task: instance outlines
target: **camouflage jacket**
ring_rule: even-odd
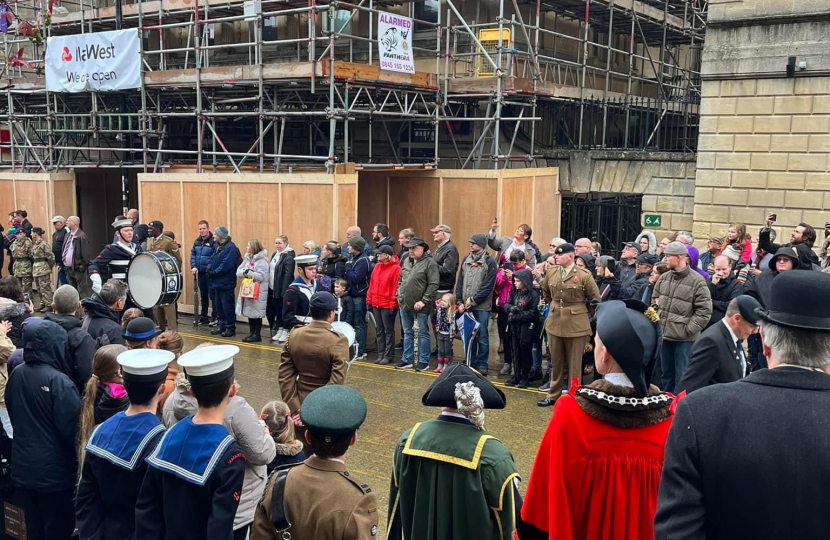
[[[49,275],[55,263],[54,255],[49,244],[47,244],[43,239],[33,244],[31,250],[33,261],[33,266],[32,273],[33,277],[39,277]]]
[[[32,241],[27,236],[23,241],[15,240],[10,249],[12,256],[15,260],[14,267],[14,273],[15,277],[24,277],[31,276],[33,263],[32,258]]]

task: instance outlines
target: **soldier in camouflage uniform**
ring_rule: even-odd
[[[33,261],[32,260],[32,241],[27,237],[23,227],[18,227],[16,234],[16,239],[12,244],[10,249],[14,262],[13,273],[20,283],[24,293],[31,294],[33,281],[32,272]]]
[[[36,310],[44,313],[51,310],[52,298],[53,293],[51,282],[51,275],[55,262],[54,255],[49,244],[44,241],[43,237],[45,233],[43,229],[35,226],[32,230],[32,249],[33,267],[32,271],[33,281],[33,288],[36,293],[32,300]]]

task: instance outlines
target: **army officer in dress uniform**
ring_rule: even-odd
[[[322,387],[310,393],[304,403],[300,416],[306,428],[305,439],[313,449],[313,455],[302,463],[287,469],[278,469],[272,473],[262,500],[256,511],[250,540],[278,540],[289,536],[296,539],[333,540],[368,540],[376,538],[378,518],[376,498],[370,487],[350,475],[344,462],[348,448],[356,442],[356,432],[365,419],[367,410],[365,402],[359,393],[348,387],[336,385]]]
[[[149,232],[146,251],[162,251],[167,253],[176,259],[180,273],[182,266],[182,257],[178,245],[175,240],[166,235],[162,234],[164,227],[163,223],[155,219],[148,224]],[[177,330],[176,307],[174,303],[167,306],[153,308],[153,315],[159,327],[163,330]]]
[[[333,330],[331,323],[334,319],[337,308],[337,300],[330,292],[317,292],[309,299],[311,320],[307,326],[298,327],[291,331],[281,354],[281,363],[279,367],[279,379],[280,393],[297,423],[298,415],[304,400],[314,390],[325,385],[340,385],[344,384],[348,369],[349,345],[347,338]]]
[[[564,383],[564,368],[567,361],[570,377],[581,380],[582,368],[582,357],[588,337],[592,334],[587,302],[591,300],[600,300],[599,290],[590,272],[574,264],[575,248],[571,243],[565,243],[556,248],[555,253],[557,264],[548,270],[541,287],[545,302],[549,304],[550,310],[545,326],[549,341],[551,369],[550,389],[546,398],[538,402],[539,407],[552,406],[560,396]]]

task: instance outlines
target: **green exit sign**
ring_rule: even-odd
[[[644,215],[644,225],[647,227],[653,227],[658,228],[662,226],[662,215]]]

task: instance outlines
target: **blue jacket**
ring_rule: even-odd
[[[347,263],[346,268],[346,278],[348,286],[348,292],[351,297],[361,297],[365,298],[368,291],[370,271],[370,263],[365,251],[355,256],[353,260]]]
[[[237,263],[240,253],[230,237],[224,244],[218,244],[208,263],[207,273],[209,280],[209,287],[215,289],[234,289],[237,281],[236,275]]]
[[[197,268],[200,274],[207,272],[209,262],[217,245],[212,235],[211,235],[206,239],[202,239],[201,236],[196,238],[191,249],[190,264],[190,268]]]

